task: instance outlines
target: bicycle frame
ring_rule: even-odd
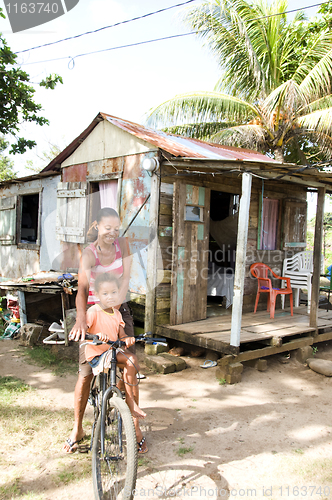
[[[116,386],[116,370],[117,362],[116,357],[117,351],[113,347],[111,356],[110,379],[109,387],[107,387],[108,378],[106,373],[100,373],[99,375],[101,383],[102,398],[101,407],[101,453],[103,457],[104,455],[105,421],[104,416],[106,409],[106,404],[107,398],[110,393],[116,393],[118,397],[122,398],[122,394],[120,390]]]

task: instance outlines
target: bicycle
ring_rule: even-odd
[[[89,400],[94,410],[94,421],[92,429],[90,449],[92,449],[92,471],[94,492],[96,500],[113,500],[117,499],[126,500],[132,500],[136,483],[137,469],[137,443],[134,423],[130,410],[123,398],[123,394],[116,386],[117,379],[116,370],[117,365],[116,356],[118,350],[126,346],[122,340],[103,342],[95,335],[86,335],[86,339],[92,340],[95,345],[106,343],[112,348],[110,368],[94,377],[91,384]],[[144,334],[135,338],[135,342],[143,341],[149,343],[164,343],[167,339],[157,339]]]

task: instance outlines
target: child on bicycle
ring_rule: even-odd
[[[143,410],[139,408],[138,403],[139,397],[138,384],[136,374],[139,370],[138,362],[136,355],[127,350],[136,340],[132,337],[126,337],[124,330],[124,323],[120,312],[115,307],[119,301],[119,283],[117,277],[111,273],[105,273],[97,276],[94,287],[95,293],[100,302],[89,308],[87,312],[87,318],[88,332],[91,334],[96,334],[100,340],[107,342],[108,340],[115,341],[119,338],[126,343],[126,350],[117,353],[117,364],[123,371],[123,378],[125,386],[126,401],[134,419],[135,427],[138,434],[139,426],[137,419],[144,418],[146,415]],[[101,372],[105,368],[110,366],[109,344],[93,345],[88,341],[85,347],[85,356],[87,361],[92,367],[95,375]]]

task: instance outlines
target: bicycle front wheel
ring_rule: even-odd
[[[92,451],[92,468],[94,492],[96,500],[132,500],[136,483],[137,467],[137,446],[135,430],[133,420],[129,409],[126,403],[120,397],[114,396],[106,399],[103,404],[103,413],[99,415],[95,432]],[[102,456],[102,433],[104,436],[104,453]]]

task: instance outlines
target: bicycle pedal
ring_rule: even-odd
[[[85,444],[87,445],[82,444],[84,445],[79,445],[77,449],[78,452],[81,453],[89,453],[91,449],[90,446],[91,445]]]

